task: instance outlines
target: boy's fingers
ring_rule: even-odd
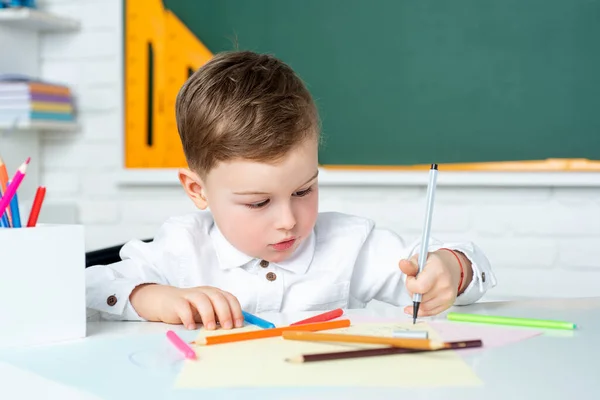
[[[232,329],[233,325],[229,302],[225,297],[220,291],[215,291],[210,293],[209,297],[213,307],[214,312],[217,316],[219,322],[222,328],[227,329]]]
[[[421,317],[432,316],[436,315],[444,311],[450,307],[448,305],[444,304],[437,305],[430,301],[428,305],[424,303],[419,307],[419,311],[417,316]],[[407,314],[412,315],[413,311],[413,306],[408,306],[403,310]]]
[[[409,292],[413,293],[417,293],[424,294],[430,291],[434,287],[436,277],[435,273],[431,272],[430,270],[424,269],[417,277],[407,276],[406,281],[406,287]]]
[[[222,293],[225,298],[228,302],[234,323],[236,328],[242,327],[244,323],[244,319],[241,306],[237,298],[230,293],[223,291]]]
[[[216,329],[215,313],[211,301],[208,296],[204,293],[200,292],[196,292],[189,296],[189,301],[194,305],[201,317],[202,322],[206,329],[211,330]]]
[[[187,301],[183,302],[177,307],[176,312],[182,323],[186,328],[191,330],[196,329],[196,324],[194,320],[194,314],[193,316],[192,306]]]
[[[417,275],[418,271],[418,264],[416,258],[412,258],[409,260],[406,259],[400,260],[399,265],[400,270],[408,277],[413,277]]]

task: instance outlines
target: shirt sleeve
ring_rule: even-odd
[[[129,297],[134,288],[143,284],[170,284],[173,279],[173,269],[170,264],[174,258],[169,256],[167,240],[173,241],[169,236],[170,230],[169,224],[165,224],[159,231],[153,241],[148,243],[138,240],[133,240],[125,244],[119,252],[121,261],[112,264],[92,266],[86,269],[86,296],[87,308],[100,312],[102,318],[116,320],[144,320],[135,310],[129,301]]]
[[[488,259],[481,248],[472,242],[456,243],[451,242],[447,243],[443,243],[435,239],[430,245],[428,251],[431,252],[438,250],[441,248],[446,248],[460,252],[470,261],[473,272],[472,280],[465,290],[456,299],[454,305],[466,305],[474,303],[483,297],[486,292],[497,284],[496,276],[493,272],[491,265]],[[416,250],[410,255],[418,253],[420,246],[417,246]]]
[[[365,304],[374,299],[398,306],[411,305],[412,301],[405,287],[406,277],[399,268],[399,261],[419,253],[420,249],[420,241],[416,241],[407,246],[401,237],[386,229],[375,228],[369,234],[357,258],[351,284],[351,295],[360,302]],[[472,262],[473,279],[466,289],[457,298],[454,305],[465,305],[474,303],[478,300],[492,287],[496,286],[496,279],[489,262],[482,250],[473,243],[469,242],[463,243],[442,242],[432,237],[429,243],[428,252],[433,252],[442,248],[446,248],[461,252]]]

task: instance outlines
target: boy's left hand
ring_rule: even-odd
[[[413,293],[423,294],[419,309],[418,316],[430,316],[439,314],[453,305],[458,294],[460,277],[460,267],[456,258],[449,250],[439,250],[435,252],[428,253],[427,261],[422,271],[417,278],[418,268],[418,255],[415,255],[408,260],[404,259],[399,262],[399,267],[406,276],[406,287],[412,300]],[[460,289],[468,287],[467,278],[471,276],[471,265],[467,258],[460,253],[454,252],[461,260],[465,275]],[[413,315],[413,305],[404,308],[406,314]]]

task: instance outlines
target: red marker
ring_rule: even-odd
[[[339,317],[343,315],[343,310],[339,308],[337,309],[320,314],[291,324],[289,325],[292,326],[299,325],[309,323],[322,322],[332,320]]]

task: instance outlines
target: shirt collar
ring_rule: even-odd
[[[219,263],[221,269],[231,269],[241,267],[256,259],[245,254],[233,246],[224,236],[216,224],[213,224],[209,234],[213,242]],[[313,231],[308,238],[304,240],[292,255],[291,257],[279,263],[274,264],[286,270],[298,274],[305,274],[311,264],[315,250],[315,236]]]

